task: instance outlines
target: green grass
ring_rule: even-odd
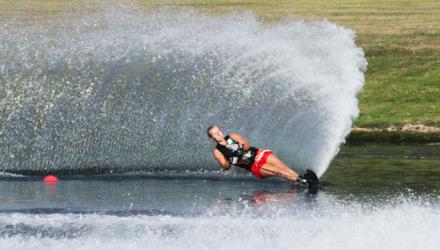
[[[301,0],[294,1],[290,0],[280,1],[237,0],[183,1],[141,0],[136,3],[145,8],[154,8],[165,6],[198,8],[216,13],[220,13],[236,10],[251,10],[268,23],[278,22],[288,18],[299,18],[307,20],[317,20],[326,19],[357,31],[357,44],[364,49],[369,63],[366,75],[366,84],[363,92],[359,95],[361,114],[355,125],[361,127],[386,127],[392,124],[399,126],[408,123],[423,123],[429,125],[440,126],[440,1],[436,0],[427,1],[417,0]],[[19,12],[27,13],[31,16],[38,12],[49,14],[58,12],[81,1],[34,1],[26,0],[22,1],[0,0],[0,18]],[[99,4],[109,3],[104,1]]]

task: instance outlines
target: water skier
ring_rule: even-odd
[[[225,136],[218,125],[212,125],[207,128],[207,135],[217,143],[216,147],[212,152],[214,157],[223,169],[228,170],[234,165],[245,169],[249,171],[258,179],[260,179],[268,177],[279,176],[293,183],[299,183],[308,185],[309,187],[314,186],[319,182],[315,173],[310,170],[306,170],[304,177],[302,177],[283,162],[274,154],[269,150],[252,147],[250,143],[243,137],[238,134],[234,133]]]

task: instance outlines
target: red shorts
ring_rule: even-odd
[[[250,169],[253,175],[254,174],[257,178],[258,179],[263,178],[260,171],[262,166],[267,163],[267,159],[272,153],[270,150],[258,149],[256,153],[255,160]]]

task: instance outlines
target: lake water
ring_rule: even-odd
[[[257,180],[235,169],[232,174],[219,171],[179,172],[137,172],[113,175],[61,176],[58,184],[44,184],[41,177],[29,177],[2,173],[0,180],[0,249],[294,249],[299,247],[305,249],[438,249],[440,228],[440,146],[358,146],[343,148],[322,179],[322,185],[317,195],[309,194],[305,188],[292,186],[288,183],[278,179]]]

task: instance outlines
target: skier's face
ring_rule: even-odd
[[[209,132],[210,135],[212,139],[216,141],[216,142],[220,142],[221,141],[224,139],[224,136],[221,130],[216,126],[214,126]]]

